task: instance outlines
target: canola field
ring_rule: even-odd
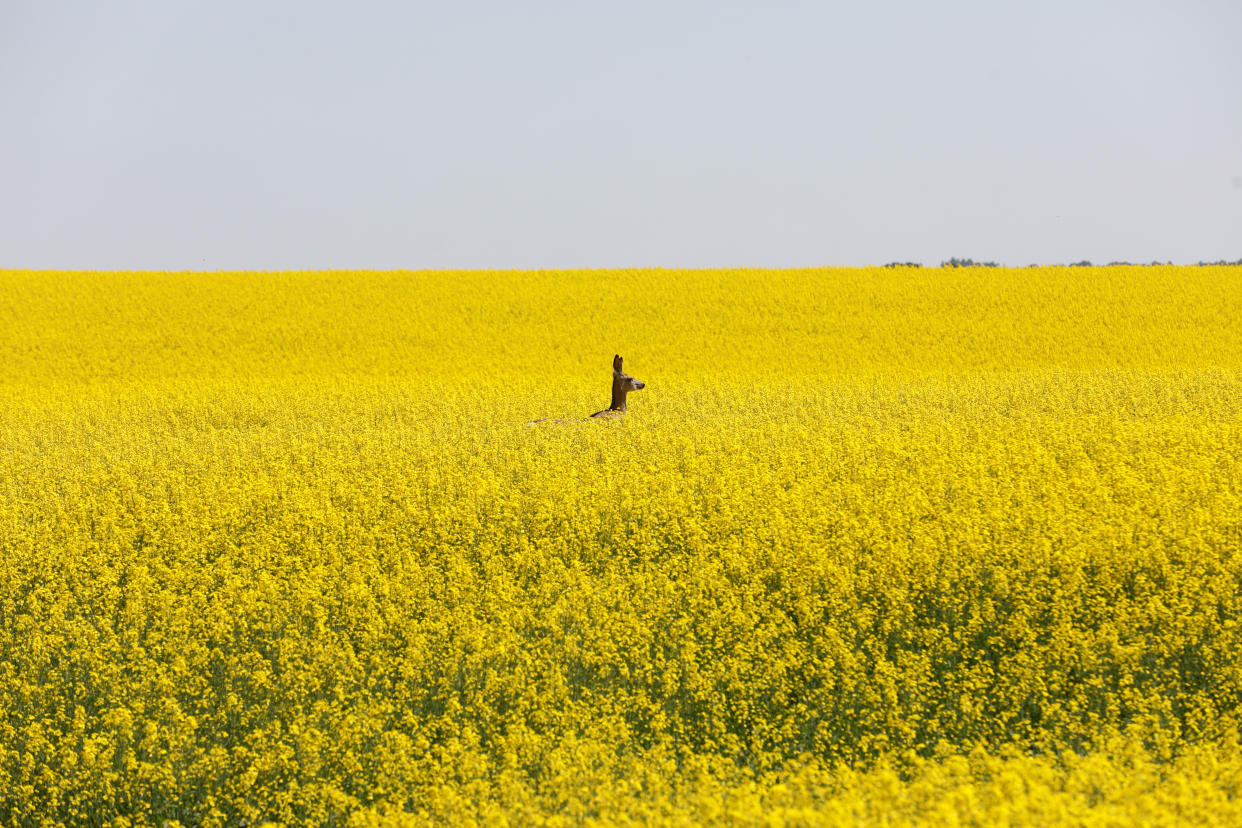
[[[1242,323],[1242,267],[198,273],[0,271],[0,825],[461,825],[1242,825]],[[618,421],[574,420],[606,407],[614,353],[645,386]]]

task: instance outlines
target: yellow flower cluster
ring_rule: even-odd
[[[120,273],[0,271],[0,823],[7,825],[610,825],[1007,825],[1242,823],[1242,613],[1242,267],[1158,267],[467,272]],[[646,386],[616,421],[577,419],[607,406],[614,352]]]

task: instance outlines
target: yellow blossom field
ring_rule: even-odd
[[[203,273],[0,271],[0,825],[464,825],[1242,825],[1242,266],[1062,268]],[[608,405],[613,354],[642,382],[621,419],[584,419]]]

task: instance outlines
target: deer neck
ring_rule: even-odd
[[[614,379],[612,390],[612,398],[609,410],[622,412],[626,412],[626,397],[628,392],[623,390],[620,379]]]

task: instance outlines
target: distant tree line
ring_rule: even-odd
[[[1002,266],[995,262],[977,262],[969,258],[960,259],[955,257],[940,263],[940,268],[979,267],[995,268]],[[1194,266],[1242,266],[1242,258],[1235,261],[1224,260],[1196,262]],[[886,268],[921,268],[923,264],[916,262],[890,262],[882,266]],[[1092,261],[1083,260],[1066,265],[1070,267],[1093,267]],[[1107,266],[1145,266],[1125,261],[1110,261]],[[1173,266],[1173,261],[1161,262],[1155,259],[1146,266]],[[1040,264],[1029,264],[1029,268],[1040,267]]]
[[[1235,261],[1220,260],[1216,261],[1198,261],[1193,266],[1242,266],[1242,258]],[[1141,263],[1134,263],[1126,261],[1110,261],[1107,266],[1145,266]],[[1089,267],[1093,265],[1088,259],[1068,265],[1071,267]],[[1146,266],[1171,266],[1175,263],[1171,261],[1162,262],[1154,260]],[[1029,265],[1032,267],[1039,265]]]
[[[952,268],[965,267],[988,267],[995,268],[1001,266],[995,262],[976,262],[972,259],[967,258],[965,259],[951,258],[950,260],[941,262],[940,267],[943,268],[948,267]]]

